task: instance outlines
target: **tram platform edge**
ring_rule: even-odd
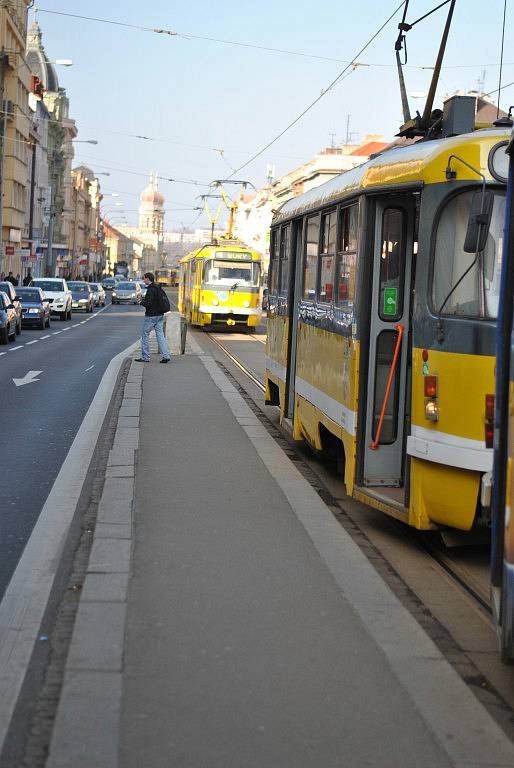
[[[133,768],[172,765],[178,768],[316,768],[415,765],[419,768],[513,766],[514,746],[382,579],[269,433],[216,362],[189,334],[187,351],[167,365],[132,363],[120,422],[107,473],[91,557],[73,634],[47,768]]]

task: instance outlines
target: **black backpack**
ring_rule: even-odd
[[[162,314],[170,311],[171,309],[169,298],[161,286],[157,286],[158,289],[157,294],[157,311]]]

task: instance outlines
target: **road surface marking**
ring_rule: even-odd
[[[19,345],[21,346],[12,347],[12,348],[8,350],[10,352],[18,350],[24,347],[22,346],[24,345]]]
[[[72,329],[69,327],[67,327],[65,328],[62,329],[63,332]]]
[[[85,369],[85,372],[87,372],[91,370],[96,366],[94,364],[89,367],[90,368]]]
[[[71,326],[72,328],[77,327],[81,324],[83,323],[76,323],[78,324],[74,324]],[[86,321],[81,321],[84,322]]]
[[[16,387],[24,386],[24,385],[32,383],[40,380],[36,377],[43,372],[41,371],[34,371],[30,370],[23,378],[13,378],[13,381]]]
[[[81,324],[83,324],[88,321],[86,320],[84,320],[79,323]]]
[[[113,358],[104,373],[93,399],[57,476],[0,604],[0,658],[2,662],[2,694],[0,698],[0,752],[2,748],[39,633],[40,624],[45,611],[63,552],[63,545],[73,520],[77,504],[122,363],[139,345],[135,342]]]
[[[7,353],[5,352],[1,352],[0,355],[1,356],[5,355]]]
[[[63,332],[61,331],[56,331],[58,332],[53,332],[52,336],[53,335],[57,335]],[[35,342],[31,342],[29,343],[33,343]]]
[[[37,343],[38,343],[39,339],[36,339],[29,342],[26,342],[26,345],[31,345]]]
[[[42,337],[39,337],[40,340],[43,340],[51,337],[51,334],[48,334]]]

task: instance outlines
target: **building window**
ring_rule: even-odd
[[[317,270],[319,243],[320,215],[308,218],[307,223],[307,231],[306,244],[304,256],[303,275],[303,299],[312,301],[315,299]]]

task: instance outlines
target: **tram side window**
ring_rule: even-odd
[[[357,257],[357,240],[358,206],[355,204],[340,210],[339,244],[336,265],[336,305],[351,310],[355,297]]]
[[[275,230],[272,232],[271,253],[271,258],[270,269],[271,273],[270,292],[271,295],[276,296],[277,294],[279,274],[279,251],[280,247],[279,230]]]
[[[379,283],[380,287],[379,306],[379,315],[381,319],[388,321],[398,320],[403,315],[403,277],[405,269],[405,214],[403,210],[398,208],[388,208],[383,212]]]
[[[316,291],[317,268],[319,244],[320,216],[310,217],[307,221],[307,229],[306,246],[304,255],[303,274],[303,299],[312,301],[315,299]]]
[[[318,298],[320,302],[331,302],[333,297],[333,272],[334,260],[336,249],[336,239],[337,215],[336,211],[333,211],[322,216],[322,239],[320,259],[319,281],[318,288]]]
[[[438,221],[433,270],[432,301],[434,311],[438,313],[445,302],[442,313],[448,315],[487,318],[496,318],[499,301],[499,289],[503,244],[503,230],[505,218],[505,195],[495,190],[492,217],[486,247],[473,267],[469,269],[475,260],[475,255],[465,252],[463,247],[471,208],[472,192],[466,191],[451,198],[446,205]]]
[[[280,252],[280,264],[279,287],[279,294],[282,296],[287,295],[288,288],[289,268],[290,244],[290,226],[282,227],[281,233]]]

